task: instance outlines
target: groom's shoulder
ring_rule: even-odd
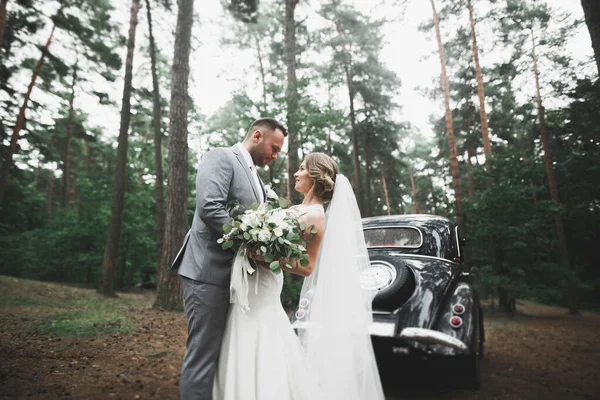
[[[201,156],[201,161],[205,161],[213,159],[220,159],[233,156],[234,154],[234,147],[216,147],[209,150]]]

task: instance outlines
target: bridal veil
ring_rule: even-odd
[[[326,213],[325,232],[317,265],[313,273],[305,279],[300,295],[299,306],[292,319],[293,325],[297,332],[311,366],[317,377],[319,389],[325,399],[366,400],[383,400],[384,396],[374,355],[368,328],[372,320],[371,305],[373,293],[362,288],[360,282],[362,271],[370,265],[362,229],[361,217],[355,196],[349,181],[344,175],[337,175],[333,197]]]

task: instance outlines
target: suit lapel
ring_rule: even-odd
[[[266,201],[266,192],[264,183],[261,178],[260,176],[261,175],[257,173],[257,175],[259,182],[260,183],[263,197],[263,201],[267,202]]]
[[[244,170],[253,190],[256,199],[260,204],[260,198],[259,194],[262,188],[257,188],[255,181],[253,177],[252,172],[249,168],[243,156],[241,155],[237,145],[233,145],[232,149],[237,158],[238,161],[241,165]],[[260,182],[260,176],[259,179]]]

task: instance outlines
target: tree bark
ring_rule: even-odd
[[[484,151],[486,158],[485,164],[487,169],[488,164],[488,160],[491,155],[491,146],[488,129],[488,121],[485,106],[485,100],[484,87],[481,67],[479,61],[478,47],[477,43],[475,27],[475,21],[473,15],[473,9],[471,0],[468,0],[468,7],[471,31],[472,39],[472,44],[475,66],[477,89],[480,105],[480,115],[482,130],[482,135]]]
[[[365,200],[362,214],[364,217],[368,217],[372,216],[371,187],[370,182],[372,182],[371,169],[370,167],[372,163],[371,148],[370,150],[368,134],[364,133],[363,136],[363,141],[365,160],[365,185],[363,191],[365,192],[364,195]]]
[[[453,186],[456,200],[457,222],[463,234],[465,233],[464,224],[464,212],[462,192],[458,164],[456,144],[453,128],[452,115],[450,107],[450,100],[449,87],[446,70],[446,63],[444,50],[440,32],[438,15],[435,7],[434,0],[430,0],[433,12],[433,16],[441,66],[441,81],[444,95],[446,128],[448,139],[450,158],[450,167],[453,180]]]
[[[140,6],[140,0],[132,0],[127,47],[124,87],[123,91],[120,126],[118,141],[114,184],[112,198],[111,215],[109,227],[108,240],[105,250],[100,291],[104,296],[115,296],[114,280],[115,266],[118,254],[124,205],[128,140],[128,133],[130,125],[130,100],[132,89],[132,74],[136,29],[138,21],[138,13]]]
[[[260,115],[264,115],[267,111],[267,92],[266,77],[266,73],[263,61],[263,56],[261,52],[261,48],[259,40],[258,35],[255,31],[251,31],[253,36],[256,49],[257,57],[259,64],[259,71],[261,76],[262,90],[262,108],[260,111]],[[269,171],[273,170],[269,167]]]
[[[584,11],[585,21],[591,38],[593,50],[599,76],[600,76],[600,2],[597,0],[580,0]]]
[[[472,160],[471,162],[472,154],[471,147],[467,145],[467,157],[468,185],[468,196],[470,201],[474,201],[474,182],[472,170]],[[486,161],[487,163],[487,158]]]
[[[13,157],[16,151],[20,132],[25,124],[25,115],[32,90],[39,75],[46,55],[49,47],[52,41],[56,25],[53,25],[50,34],[42,51],[42,53],[33,71],[33,74],[29,85],[25,94],[22,106],[20,108],[16,124],[13,130],[10,143],[4,164],[2,168],[0,179],[0,207],[2,206],[4,193],[6,188],[6,184],[9,176],[12,165]],[[62,10],[63,6],[61,6],[57,13],[58,15]]]
[[[295,32],[296,34],[295,10],[298,0],[285,0],[285,57],[287,73],[286,104],[287,106],[288,142],[288,190],[290,198],[293,204],[299,204],[301,201],[300,193],[294,189],[295,183],[295,179],[292,175],[298,170],[300,163],[298,156],[298,151],[301,144],[299,140],[298,99],[296,68],[296,59],[297,53]]]
[[[0,58],[1,60],[3,55],[4,39],[4,34],[6,23],[6,11],[7,1],[9,0],[1,0],[0,3]]]
[[[69,103],[68,119],[66,129],[65,150],[63,172],[63,195],[62,202],[64,208],[69,208],[71,175],[70,160],[71,162],[71,142],[74,117],[75,113],[74,110],[75,88],[77,77],[77,71],[78,67],[77,61],[73,67],[71,91]]]
[[[181,284],[177,275],[170,273],[170,265],[182,243],[187,229],[188,161],[188,100],[189,62],[193,21],[193,12],[194,0],[180,0],[177,19],[172,74],[170,108],[168,163],[168,177],[169,193],[167,203],[167,208],[163,256],[158,270],[157,295],[154,308],[173,310],[182,310],[183,302],[182,297]]]
[[[165,228],[165,210],[163,180],[164,182],[163,171],[162,142],[161,120],[162,122],[161,102],[157,72],[156,61],[156,47],[153,32],[151,6],[150,0],[146,0],[150,48],[151,69],[153,89],[153,114],[154,142],[154,149],[155,157],[154,157],[156,181],[155,186],[155,198],[156,202],[155,209],[156,226],[155,230],[156,240],[157,265],[159,265],[162,256],[162,252]]]
[[[416,189],[413,176],[412,167],[409,167],[409,171],[411,186],[413,202],[413,205],[415,214],[419,214],[420,213],[417,199],[416,194]]]
[[[382,164],[382,172],[381,170],[382,177],[382,181],[385,199],[387,211],[387,215],[391,215],[391,211],[390,206],[388,193],[387,188],[387,184],[385,176],[385,168]]]
[[[348,63],[343,65],[348,89],[350,115],[352,149],[353,171],[353,177],[352,182],[354,186],[354,190],[357,195],[357,199],[360,210],[363,211],[364,205],[362,199],[360,166],[359,151],[359,142],[356,124],[356,117],[354,101],[355,95],[353,84],[353,71],[350,51],[345,49],[349,57]],[[342,36],[342,30],[338,23],[335,24],[339,35]]]
[[[541,97],[539,78],[539,72],[537,63],[536,46],[535,38],[533,30],[531,31],[532,47],[532,53],[536,90],[536,99],[538,111],[538,117],[540,125],[540,131],[544,153],[544,158],[549,187],[552,201],[560,208],[560,202],[556,183],[553,170],[551,151],[549,141],[549,135],[545,119],[545,115]],[[574,315],[579,313],[577,302],[577,289],[574,278],[575,272],[570,262],[562,214],[562,210],[555,215],[555,223],[560,252],[561,262],[566,271],[569,271],[571,275],[568,279],[567,298],[569,313]]]

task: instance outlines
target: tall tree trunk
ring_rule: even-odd
[[[25,121],[25,115],[32,90],[39,75],[46,55],[49,47],[52,41],[56,25],[53,25],[50,34],[42,51],[42,53],[33,71],[33,74],[25,95],[22,106],[20,108],[16,124],[13,130],[10,143],[4,164],[2,168],[0,179],[0,207],[2,206],[3,198],[6,187],[6,185],[12,164],[14,154],[16,151],[20,132],[24,125]],[[57,14],[62,11],[63,6],[61,6]]]
[[[594,55],[599,75],[600,77],[600,2],[597,0],[580,0],[584,11],[585,21],[591,38]]]
[[[119,271],[118,278],[116,282],[116,288],[121,289],[124,287],[128,254],[129,240],[125,239],[122,244],[121,249],[121,253],[118,258],[118,266],[117,270]]]
[[[130,23],[128,37],[124,87],[123,91],[121,115],[117,152],[114,183],[112,198],[111,214],[107,244],[105,250],[100,291],[105,296],[115,296],[114,282],[115,264],[118,254],[124,204],[128,140],[128,133],[130,125],[130,98],[132,90],[132,72],[136,30],[140,5],[140,0],[132,0],[130,15]]]
[[[175,274],[170,274],[170,265],[182,243],[187,229],[188,162],[188,146],[187,142],[188,128],[188,98],[189,62],[193,21],[193,12],[194,0],[180,0],[177,19],[172,74],[170,109],[168,161],[168,178],[169,192],[167,204],[166,226],[162,260],[159,266],[157,288],[157,296],[154,308],[173,310],[181,310],[183,305],[180,279]]]
[[[9,0],[1,0],[0,3],[0,58],[1,60],[3,55],[4,39],[4,34],[6,23],[6,9],[7,1]]]
[[[535,38],[533,30],[531,31],[532,45],[532,53],[536,90],[536,98],[538,110],[538,117],[540,125],[540,130],[544,155],[545,166],[552,200],[556,205],[560,207],[560,202],[556,183],[553,171],[551,152],[549,141],[549,135],[545,119],[545,115],[541,97],[539,78],[539,72],[537,63],[536,46]],[[577,303],[577,289],[574,277],[575,272],[570,262],[563,220],[562,211],[555,214],[555,222],[562,266],[572,275],[568,278],[567,301],[570,314],[579,314]]]
[[[474,201],[474,182],[472,169],[472,162],[471,160],[472,156],[472,152],[471,148],[468,144],[467,147],[467,156],[468,186],[468,196],[470,201]],[[487,158],[486,161],[487,163]]]
[[[165,210],[163,181],[164,183],[163,170],[162,141],[161,120],[162,122],[161,102],[157,72],[156,61],[156,47],[153,32],[151,6],[150,0],[146,0],[150,48],[150,52],[153,92],[153,116],[154,140],[154,149],[155,157],[154,157],[156,181],[155,188],[156,210],[155,208],[156,224],[155,232],[156,236],[156,243],[157,265],[159,265],[162,256],[162,252],[165,228]]]
[[[295,205],[301,203],[301,195],[294,189],[295,181],[293,174],[298,170],[300,162],[298,158],[298,151],[300,146],[299,135],[299,122],[297,113],[298,109],[298,96],[296,70],[296,33],[295,10],[298,0],[285,0],[285,57],[287,72],[287,85],[286,92],[288,135],[288,188],[290,199]]]
[[[415,214],[419,214],[420,213],[417,199],[416,188],[414,181],[414,175],[413,177],[412,167],[409,167],[409,172],[411,185],[412,195],[414,210]]]
[[[444,95],[446,128],[448,139],[450,158],[450,165],[456,201],[457,219],[458,224],[464,235],[464,212],[462,192],[458,164],[456,145],[453,128],[452,115],[450,107],[450,100],[449,87],[446,69],[446,63],[444,50],[440,31],[438,14],[435,7],[434,0],[430,0],[432,8],[441,66],[441,81]]]
[[[472,162],[471,160],[473,155],[471,147],[469,141],[471,133],[471,118],[473,107],[470,99],[467,99],[467,114],[465,120],[465,126],[467,137],[466,143],[467,157],[468,188],[468,192],[469,200],[474,201],[474,182],[472,170]],[[486,168],[487,166],[488,159],[486,155]]]
[[[473,15],[472,1],[468,0],[468,7],[472,40],[472,44],[475,66],[477,86],[477,90],[480,104],[480,114],[484,151],[486,158],[485,164],[487,169],[488,164],[488,160],[491,155],[491,145],[488,130],[488,121],[485,106],[485,102],[484,87],[481,67],[479,61],[478,45],[477,44],[475,26],[475,21]]]
[[[259,71],[261,76],[262,90],[262,106],[260,111],[260,115],[266,115],[267,109],[267,90],[266,77],[266,73],[263,61],[263,57],[259,40],[258,34],[254,31],[252,31],[253,39],[254,37],[254,42],[256,47],[255,49],[257,54],[257,58],[259,63]],[[273,170],[269,167],[269,171]]]
[[[382,168],[381,172],[382,176],[382,181],[387,211],[387,215],[391,215],[390,203],[389,202],[389,197],[387,189],[387,184],[385,176],[385,167],[382,163]]]
[[[63,196],[62,201],[64,209],[69,207],[70,194],[71,172],[70,164],[71,158],[71,142],[74,118],[75,114],[74,109],[75,89],[77,76],[78,63],[76,62],[73,67],[72,77],[71,92],[69,100],[69,104],[68,119],[66,129],[65,149],[63,173]]]
[[[363,211],[364,205],[361,188],[360,160],[359,157],[359,141],[356,123],[356,116],[354,100],[355,98],[355,93],[353,83],[353,73],[352,60],[349,59],[348,63],[344,65],[344,69],[348,92],[350,113],[351,133],[352,149],[353,171],[353,177],[352,182],[354,186],[354,190],[357,195],[357,199],[360,210]],[[339,35],[342,37],[342,31],[340,25],[336,22],[336,27]],[[351,56],[350,51],[345,49],[349,57]]]
[[[363,190],[364,192],[365,200],[363,208],[363,216],[368,217],[372,216],[371,188],[370,182],[372,182],[371,173],[371,169],[370,167],[372,163],[371,150],[369,144],[368,135],[365,133],[363,136],[363,142],[365,158],[365,185]]]

